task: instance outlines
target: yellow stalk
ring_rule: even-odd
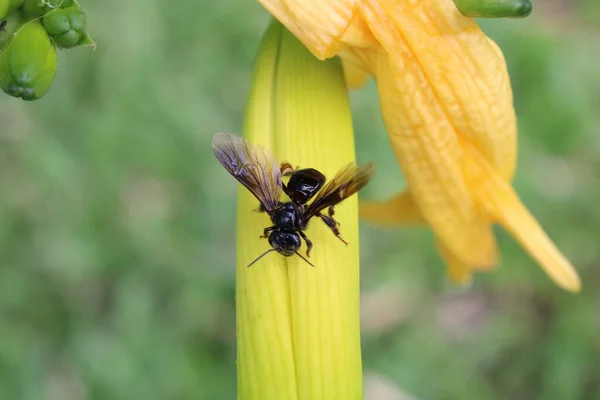
[[[342,237],[351,244],[345,247],[320,220],[312,220],[305,234],[315,243],[310,258],[316,268],[311,267],[298,257],[286,258],[275,253],[270,254],[251,267],[246,266],[269,247],[267,241],[258,237],[271,222],[265,214],[254,212],[259,202],[242,186],[239,193],[238,217],[236,288],[238,357],[238,398],[243,400],[254,399],[362,399],[362,377],[360,347],[359,314],[358,202],[356,196],[347,199],[336,210],[336,218],[340,221]],[[269,148],[280,161],[288,161],[294,166],[317,168],[330,179],[345,164],[355,159],[352,123],[344,77],[339,58],[319,62],[291,33],[275,21],[265,34],[259,50],[245,118],[244,135],[251,143]]]

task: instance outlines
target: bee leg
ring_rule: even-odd
[[[260,236],[261,239],[266,238],[268,238],[270,232],[276,229],[275,225],[264,229],[263,234],[264,235]]]
[[[313,246],[313,244],[312,243],[302,231],[298,231],[299,235],[305,240],[307,246],[307,250],[306,253],[307,257],[310,257],[310,252]]]
[[[289,193],[286,185],[284,184],[286,183],[281,182],[281,186],[284,193],[289,197]]]
[[[328,208],[328,215],[333,219],[335,213],[334,208],[334,206],[332,206]],[[335,221],[336,224],[339,228],[340,224],[338,221]]]
[[[332,218],[319,213],[318,215],[323,221],[333,232],[339,240],[340,239],[344,244],[348,245],[348,244],[340,235],[338,228],[339,223],[334,219]]]

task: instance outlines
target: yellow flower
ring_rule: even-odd
[[[319,59],[340,55],[344,60],[349,85],[360,84],[368,73],[377,80],[382,113],[395,154],[408,182],[407,191],[388,201],[362,204],[361,216],[367,220],[389,225],[426,223],[433,229],[441,255],[447,262],[450,277],[457,282],[469,282],[473,270],[490,270],[497,264],[498,254],[492,224],[498,223],[505,227],[539,263],[556,283],[567,290],[578,291],[580,287],[578,275],[521,202],[510,183],[516,167],[516,121],[509,78],[502,52],[494,42],[485,36],[474,21],[459,12],[452,0],[258,0],[278,19]]]
[[[347,199],[336,210],[336,217],[341,223],[341,235],[350,244],[346,246],[320,221],[311,221],[305,233],[314,243],[310,256],[314,269],[296,256],[287,258],[275,253],[269,254],[248,269],[248,264],[270,247],[267,241],[258,237],[271,222],[264,213],[255,212],[260,203],[240,184],[238,207],[236,290],[238,361],[238,399],[274,399],[362,399],[362,378],[360,344],[359,305],[358,204],[356,195]],[[278,160],[290,162],[294,166],[316,168],[330,178],[343,166],[355,158],[354,141],[348,95],[340,60],[319,61],[279,23],[274,22],[265,34],[258,53],[244,122],[244,137],[253,144],[270,149]]]

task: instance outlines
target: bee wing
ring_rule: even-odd
[[[304,214],[306,221],[324,209],[337,204],[356,193],[368,183],[375,173],[375,164],[371,162],[356,167],[355,163],[350,163],[342,168],[317,194],[314,200],[308,207]]]
[[[229,133],[217,133],[213,138],[212,144],[215,155],[224,168],[253,194],[260,202],[269,215],[279,203],[282,191],[282,187],[280,167],[272,153],[263,147],[253,145],[243,138]]]

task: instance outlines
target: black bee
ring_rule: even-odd
[[[278,164],[272,153],[262,147],[254,146],[244,139],[230,133],[217,133],[213,139],[213,150],[217,158],[227,171],[232,175],[258,199],[261,205],[260,210],[266,212],[270,217],[273,225],[264,229],[262,238],[267,238],[272,248],[261,255],[248,266],[252,265],[269,252],[276,251],[280,254],[288,257],[296,254],[309,264],[315,266],[297,252],[301,245],[301,237],[306,243],[307,249],[306,254],[309,258],[313,243],[303,233],[312,217],[319,217],[341,241],[347,244],[341,237],[338,228],[339,224],[334,218],[334,206],[357,192],[369,182],[375,171],[375,164],[369,163],[357,167],[354,163],[346,164],[325,186],[326,178],[322,173],[312,168],[302,169],[293,169],[289,163]],[[282,191],[291,199],[286,202],[280,202]],[[283,183],[282,176],[290,176],[287,185]],[[328,208],[327,216],[321,213]],[[311,204],[306,203],[314,197]]]

